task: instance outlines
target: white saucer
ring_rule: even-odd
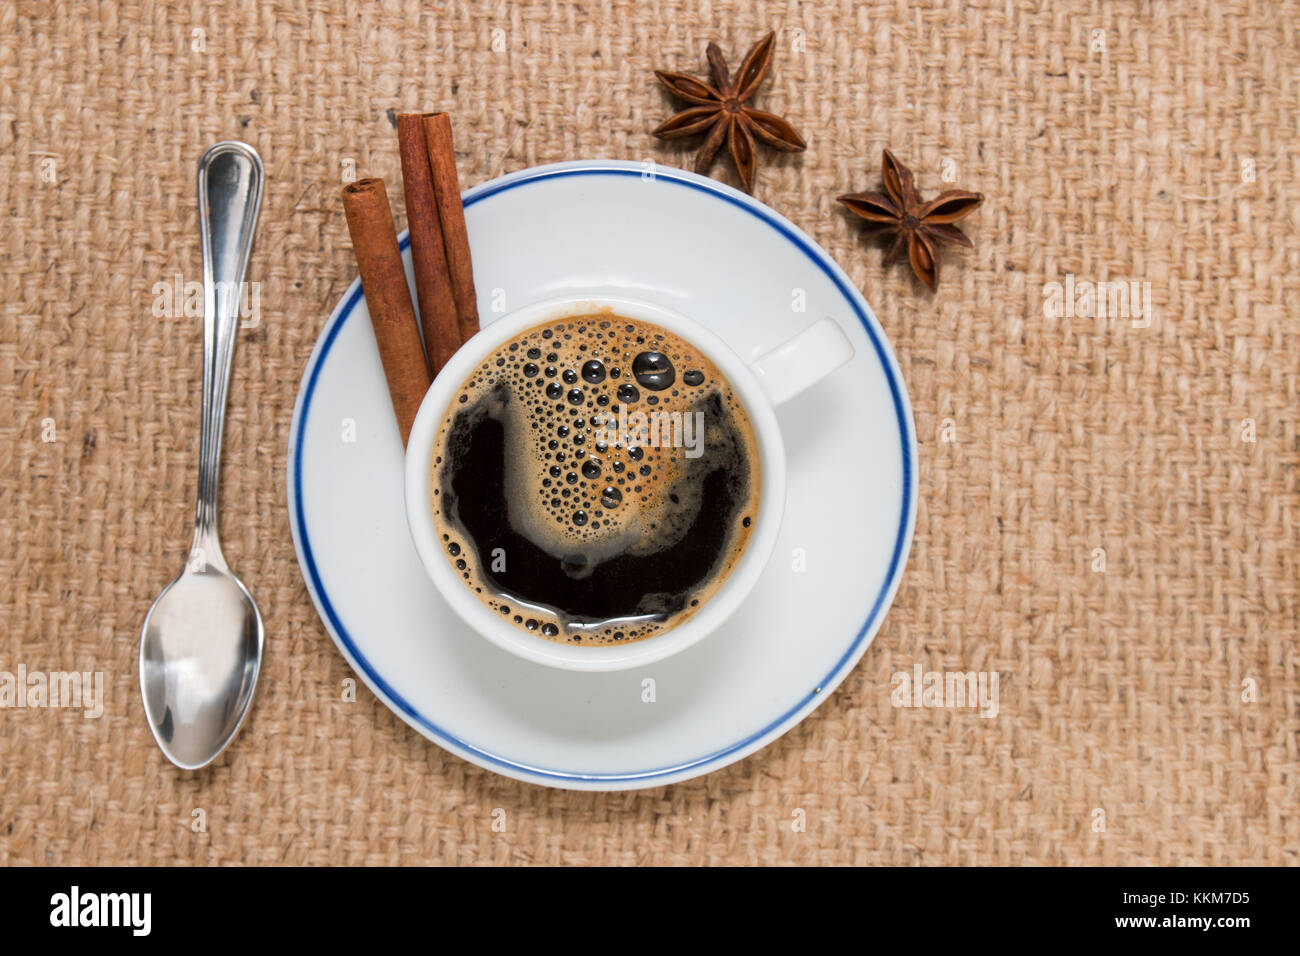
[[[622,294],[665,305],[707,324],[744,357],[756,357],[827,314],[837,319],[857,348],[854,361],[777,411],[789,454],[788,508],[773,558],[749,601],[722,629],[686,651],[640,672],[571,673],[524,662],[468,631],[425,577],[404,519],[402,450],[360,284],[354,281],[323,330],[303,376],[290,436],[288,495],[294,541],[308,590],[332,638],[358,675],[398,716],[447,750],[482,767],[531,783],[578,789],[619,790],[664,785],[711,772],[756,751],[798,723],[832,692],[865,652],[892,600],[910,547],[916,504],[916,448],[910,405],[893,355],[873,313],[839,267],[805,234],[767,207],[723,184],[681,170],[614,161],[583,161],[524,170],[474,188],[464,196],[482,322],[528,303],[576,292]]]

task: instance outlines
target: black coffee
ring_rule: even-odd
[[[448,559],[484,603],[520,627],[557,641],[586,644],[625,642],[647,638],[688,618],[726,579],[748,542],[761,484],[754,435],[747,414],[715,366],[688,342],[658,326],[605,312],[549,322],[528,329],[494,351],[463,384],[439,434],[431,478],[435,521]]]

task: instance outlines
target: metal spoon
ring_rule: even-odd
[[[259,211],[263,177],[261,157],[249,146],[239,142],[220,142],[206,151],[198,162],[198,191],[204,275],[204,364],[198,495],[194,537],[185,571],[158,596],[144,622],[140,650],[140,680],[146,715],[155,739],[168,759],[183,769],[199,769],[214,760],[237,734],[250,705],[259,670],[263,644],[263,623],[251,595],[225,564],[218,538],[217,503],[221,443],[243,278]]]

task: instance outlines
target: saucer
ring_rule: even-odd
[[[419,563],[405,520],[403,451],[359,281],[354,282],[327,321],[307,365],[294,412],[289,448],[288,497],[293,537],[306,585],[324,624],[353,670],[390,709],[423,735],[465,760],[521,781],[570,789],[623,790],[671,784],[717,770],[758,750],[800,722],[834,691],[869,646],[895,594],[910,545],[916,506],[916,446],[910,407],[895,358],[871,309],[839,267],[805,234],[771,209],[724,184],[683,171],[644,163],[585,161],[530,168],[481,185],[463,195],[482,323],[528,303],[573,294],[623,294],[673,309],[704,323],[747,360],[761,355],[826,315],[836,319],[855,346],[855,359],[777,411],[789,459],[786,513],[774,554],[747,603],[716,632],[672,658],[643,668],[610,673],[575,673],[528,663],[469,631],[441,597]],[[401,240],[412,287],[408,241]]]

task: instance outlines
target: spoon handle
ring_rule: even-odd
[[[259,212],[264,174],[261,159],[249,145],[228,140],[210,147],[199,160],[197,180],[204,279],[204,348],[201,435],[196,525],[190,565],[225,567],[218,539],[217,508],[221,443],[245,270]]]

